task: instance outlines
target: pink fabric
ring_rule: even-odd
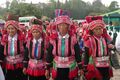
[[[35,58],[34,53],[35,48],[35,44],[33,42],[32,51],[32,57]],[[33,41],[33,40],[32,39],[32,41]]]
[[[56,17],[56,19],[55,24],[57,25],[63,23],[65,23],[71,25],[72,23],[69,17],[67,16],[60,16]]]
[[[55,57],[56,55],[56,44],[55,40],[51,40],[50,38],[50,42],[53,46],[53,51],[52,52]]]
[[[91,51],[90,54],[91,56],[91,52],[93,56],[96,56],[96,47],[97,47],[94,37],[90,36],[92,37],[89,37],[89,40],[85,41],[85,46],[89,47],[90,48],[92,52]],[[108,47],[105,45],[107,45],[105,39],[103,37],[102,41],[103,40],[104,47]],[[98,55],[101,56],[100,47],[101,46],[98,46]],[[107,55],[107,49],[105,49],[105,55]],[[96,39],[98,40],[98,44],[100,45],[99,41],[100,42],[97,38]]]
[[[69,78],[71,79],[75,78],[78,74],[78,67],[76,67],[76,69],[70,71],[69,74]]]
[[[38,47],[38,56],[40,59],[41,55],[41,44],[39,42]]]
[[[23,64],[22,63],[12,64],[6,63],[5,67],[6,67],[7,70],[13,70],[21,68],[23,68]]]
[[[11,55],[10,54],[10,46],[11,42],[7,40],[4,44],[3,42],[2,46],[3,44],[5,48],[4,51],[4,55],[7,55],[6,52],[6,43],[7,41],[8,42],[8,55]],[[23,55],[24,49],[23,44],[23,40],[21,40],[18,38],[20,42],[20,53],[22,53]],[[17,41],[14,41],[14,45],[15,53],[14,55],[17,55]]]
[[[87,27],[91,30],[93,30],[95,27],[99,26],[103,28],[104,30],[105,26],[105,23],[101,20],[95,20],[96,21],[92,21],[90,24],[89,22],[89,27]]]
[[[75,36],[70,36],[71,38],[71,49],[72,55],[75,55],[74,46],[77,42],[76,36],[74,35]],[[50,42],[53,46],[53,51],[52,51],[54,56],[56,56],[56,40],[50,39]],[[69,47],[68,42],[69,42],[67,38],[65,41],[65,56],[68,56],[69,53],[68,48],[69,48],[68,45]],[[62,56],[61,55],[61,40],[59,38],[58,43],[58,55]]]
[[[10,40],[8,43],[8,55],[10,55],[10,50],[11,44],[10,46],[11,42]]]
[[[17,50],[18,52],[17,48],[18,44],[17,46],[17,40],[15,40],[14,43],[14,48],[15,50],[14,55],[17,55]],[[21,50],[22,45],[20,48],[20,52]]]
[[[96,43],[94,38],[92,37],[89,38],[90,42],[90,47],[92,52],[91,53],[93,57],[96,57]]]
[[[97,38],[96,37],[91,37],[90,39],[91,39],[91,42],[90,42],[91,47],[93,47],[93,49],[94,51],[92,51],[94,53],[93,56],[96,56],[96,48],[98,46],[98,54],[99,56],[102,56],[102,54],[101,54],[101,50],[100,50],[101,48],[100,48],[100,39]],[[107,46],[106,46],[106,42],[105,39],[102,37],[102,40],[104,47],[106,47],[104,53],[105,52],[105,55],[107,55]],[[97,46],[94,38],[96,38],[97,39],[98,45]],[[91,45],[92,44],[92,45]]]
[[[68,46],[69,42],[68,39],[69,41],[69,38],[65,40],[65,56],[68,56],[69,52],[68,49],[69,47],[68,48],[69,44]]]
[[[58,55],[61,56],[62,55],[61,50],[61,39],[58,39]]]
[[[10,20],[5,23],[5,28],[6,28],[10,25],[14,26],[18,31],[19,29],[19,22],[18,21]]]
[[[103,44],[106,46],[103,47],[107,47],[107,43],[106,43],[105,39],[101,39],[103,40]],[[105,55],[107,55],[108,51],[107,53],[107,49],[105,49]]]
[[[74,35],[72,36],[71,37],[71,49],[72,55],[75,55],[74,46],[77,42],[76,36]]]
[[[36,76],[44,76],[45,74],[45,70],[40,70],[36,69],[34,70],[30,68],[29,67],[26,71],[28,75],[34,76],[38,77]]]
[[[39,30],[40,33],[42,33],[43,28],[42,27],[44,26],[36,25],[32,25],[31,30],[31,34],[33,30]]]
[[[54,69],[52,69],[52,78],[54,78],[54,80],[57,76],[57,71]]]
[[[14,49],[14,55],[16,55],[17,51],[17,41],[15,39],[14,43],[14,47],[15,51]],[[10,56],[10,52],[11,44],[10,46],[11,42],[12,41],[8,41],[8,53]]]
[[[40,59],[41,53],[41,44],[39,42],[38,47],[38,56]],[[32,50],[32,57],[36,57],[34,55],[35,46],[35,43],[33,43]],[[30,50],[30,49],[29,48],[29,50]]]

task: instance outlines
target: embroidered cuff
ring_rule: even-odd
[[[46,63],[46,69],[48,70],[52,67],[52,63]]]
[[[82,62],[79,62],[78,64],[77,62],[79,69],[82,69]]]

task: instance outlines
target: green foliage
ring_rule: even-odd
[[[6,1],[6,6],[8,7],[0,9],[0,16],[2,16],[6,13],[11,12],[9,13],[15,14],[21,16],[35,16],[39,18],[43,17],[41,16],[46,16],[52,18],[56,17],[54,15],[55,8],[56,9],[60,8],[63,9],[67,10],[69,11],[72,18],[77,19],[83,18],[88,15],[97,15],[105,13],[109,11],[111,11],[115,10],[119,8],[118,4],[119,3],[115,1],[111,2],[110,6],[108,7],[106,7],[103,3],[102,5],[101,0],[94,0],[94,2],[92,3],[87,2],[87,3],[83,1],[85,0],[66,0],[65,3],[58,2],[60,1],[58,0],[49,0],[50,3],[44,4],[46,3],[31,4],[33,3],[25,3],[25,0],[13,0],[11,3],[7,2]]]
[[[109,7],[109,10],[112,11],[119,9],[119,6],[117,1],[112,1]]]

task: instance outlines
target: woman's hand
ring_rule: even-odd
[[[50,78],[50,74],[49,70],[46,70],[45,75],[48,80]]]
[[[113,49],[114,49],[115,46],[112,44],[108,44],[108,48]]]
[[[26,68],[23,68],[23,73],[26,74]]]

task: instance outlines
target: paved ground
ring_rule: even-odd
[[[114,70],[114,77],[110,80],[120,80],[120,69],[118,70]]]
[[[114,70],[116,69],[113,69],[114,73],[113,71],[114,77],[110,80],[120,80],[120,69]],[[120,61],[120,55],[118,55],[119,63]]]

